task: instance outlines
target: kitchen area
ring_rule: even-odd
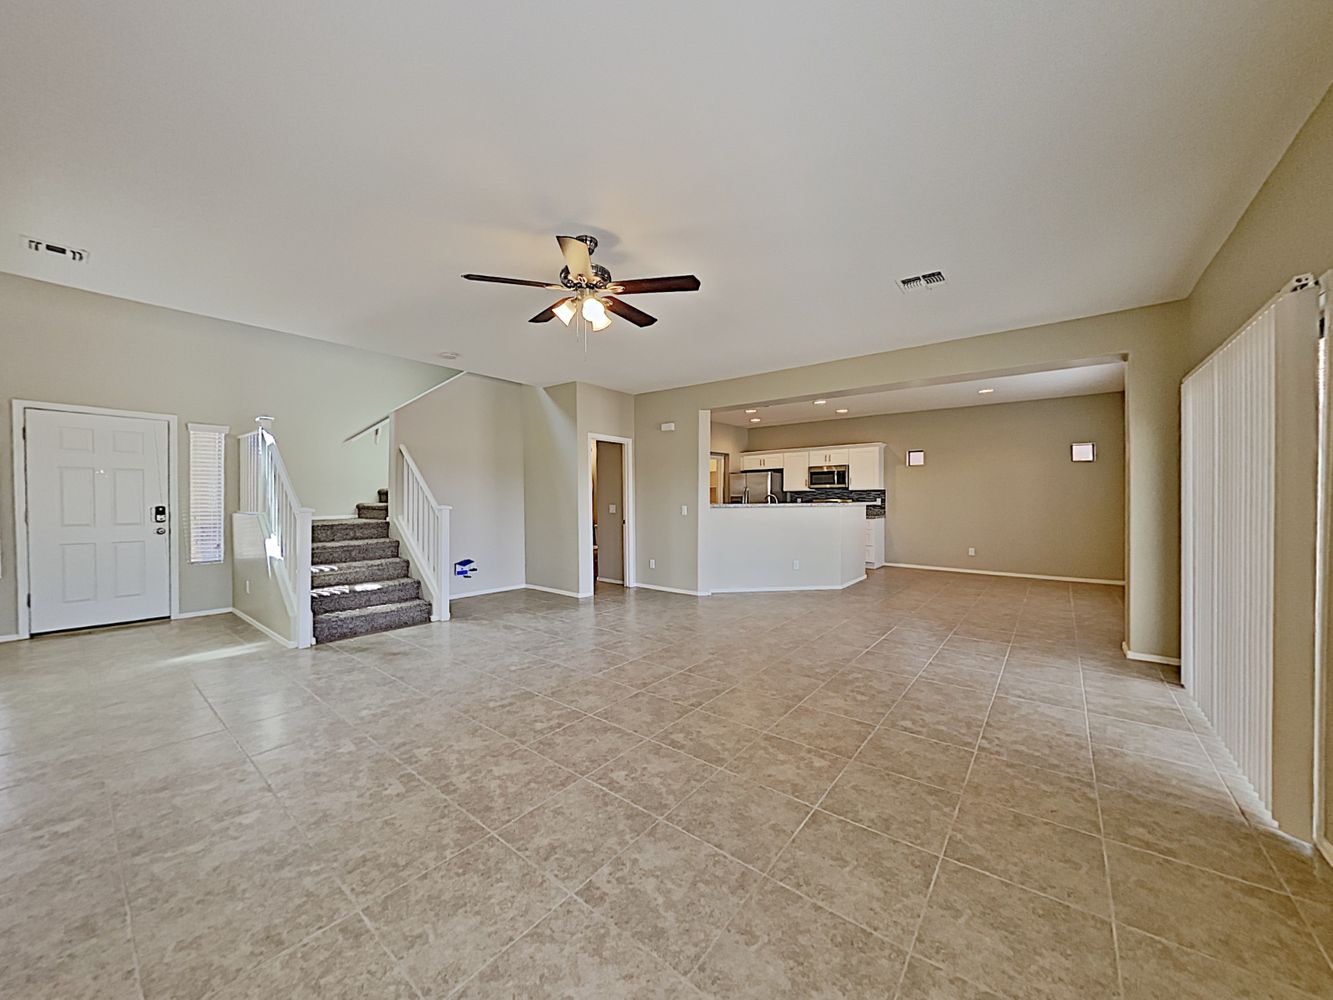
[[[703,567],[711,593],[843,589],[865,579],[867,570],[885,565],[885,443],[857,442],[778,450],[713,451],[710,457],[711,506],[705,521]]]

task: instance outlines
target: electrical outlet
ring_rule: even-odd
[[[656,563],[655,559],[649,559],[649,569],[656,569]]]
[[[617,504],[609,504],[609,514],[615,515],[617,511]]]
[[[968,552],[969,557],[976,557],[976,551],[975,547],[969,547]]]
[[[796,559],[792,561],[792,570],[800,570],[800,560]]]
[[[682,504],[680,510],[682,516],[688,516],[688,505]]]

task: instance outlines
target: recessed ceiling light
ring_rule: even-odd
[[[992,388],[984,388],[979,390],[978,389],[978,394],[984,395],[993,393],[995,390]]]
[[[758,410],[756,409],[746,409],[744,412],[747,414],[754,414],[758,412]]]
[[[444,360],[451,361],[459,359],[461,355],[458,352],[447,351],[443,352],[440,352],[438,356]]]
[[[847,408],[839,408],[834,411],[838,414],[845,414],[849,412]]]
[[[754,423],[761,422],[761,418],[757,417],[751,417],[749,422]]]
[[[821,399],[813,401],[813,405],[819,406],[826,405],[827,400]]]

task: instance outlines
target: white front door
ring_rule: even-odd
[[[29,573],[31,604],[30,630],[35,633],[170,616],[170,535],[168,517],[168,424],[162,420],[30,408],[25,410]]]

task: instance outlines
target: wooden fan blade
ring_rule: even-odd
[[[602,300],[607,310],[639,327],[647,327],[657,322],[656,318],[644,312],[629,304],[610,296],[603,296]]]
[[[700,288],[700,280],[694,274],[662,277],[635,279],[614,282],[609,289],[619,294],[637,294],[659,292],[695,291]]]
[[[555,318],[554,309],[564,303],[570,301],[568,297],[558,300],[549,307],[532,317],[529,321],[531,323],[543,323],[548,322]]]
[[[566,236],[556,236],[569,270],[569,278],[576,282],[590,282],[593,275],[589,249],[584,242],[574,237]]]
[[[562,286],[540,281],[467,273],[460,276],[467,280],[554,289],[558,289]]]

